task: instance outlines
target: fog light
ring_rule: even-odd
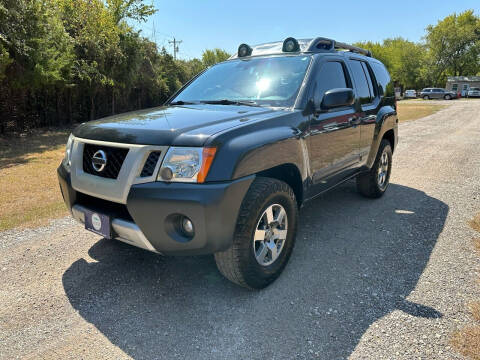
[[[187,217],[183,217],[182,222],[182,229],[185,233],[186,235],[190,236],[190,237],[194,235],[194,229],[192,221],[188,218]]]
[[[172,179],[173,177],[173,173],[172,169],[168,167],[164,167],[161,171],[160,175],[162,179],[168,181]]]

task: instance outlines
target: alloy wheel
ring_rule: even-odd
[[[265,210],[258,221],[254,235],[253,243],[254,254],[258,263],[263,266],[268,266],[278,259],[283,249],[287,237],[288,227],[288,219],[287,214],[283,206],[279,204],[272,204]]]

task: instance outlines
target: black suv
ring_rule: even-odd
[[[392,154],[396,146],[398,124],[393,86],[385,66],[365,50],[324,38],[298,40],[290,39],[251,47],[243,43],[232,58],[209,68],[192,79],[161,107],[128,113],[82,124],[76,128],[68,140],[65,157],[57,171],[63,197],[74,218],[85,224],[85,228],[108,238],[114,238],[151,251],[167,255],[214,254],[220,272],[234,283],[251,288],[263,288],[275,280],[286,265],[294,247],[299,207],[347,179],[356,178],[359,193],[371,198],[380,198],[387,189],[392,166]]]

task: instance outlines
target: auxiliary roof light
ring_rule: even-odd
[[[238,49],[238,57],[243,57],[251,55],[252,51],[252,49],[249,45],[245,44],[241,44]]]
[[[288,38],[283,41],[282,51],[285,52],[296,52],[300,51],[300,47],[298,42],[295,38],[291,37]]]

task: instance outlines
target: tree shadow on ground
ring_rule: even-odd
[[[133,358],[214,358],[285,359],[318,357],[328,359],[346,358],[350,355],[369,326],[378,319],[397,309],[412,315],[432,319],[443,316],[438,311],[425,305],[412,303],[406,299],[419,280],[446,220],[448,209],[446,204],[413,188],[392,184],[384,197],[378,200],[366,200],[355,193],[354,185],[350,182],[312,202],[302,209],[296,246],[289,265],[277,281],[264,291],[249,291],[231,284],[218,273],[212,257],[166,258],[113,241],[101,240],[89,250],[89,255],[98,262],[88,262],[83,259],[74,262],[63,276],[64,289],[72,305],[85,320],[95,325],[111,342]]]
[[[20,136],[16,134],[8,137],[4,136],[0,137],[0,169],[18,165],[25,164],[32,160],[31,155],[41,153],[55,149],[66,144],[71,129],[66,129],[64,130],[54,130],[50,131],[46,130],[37,130],[24,136]]]

